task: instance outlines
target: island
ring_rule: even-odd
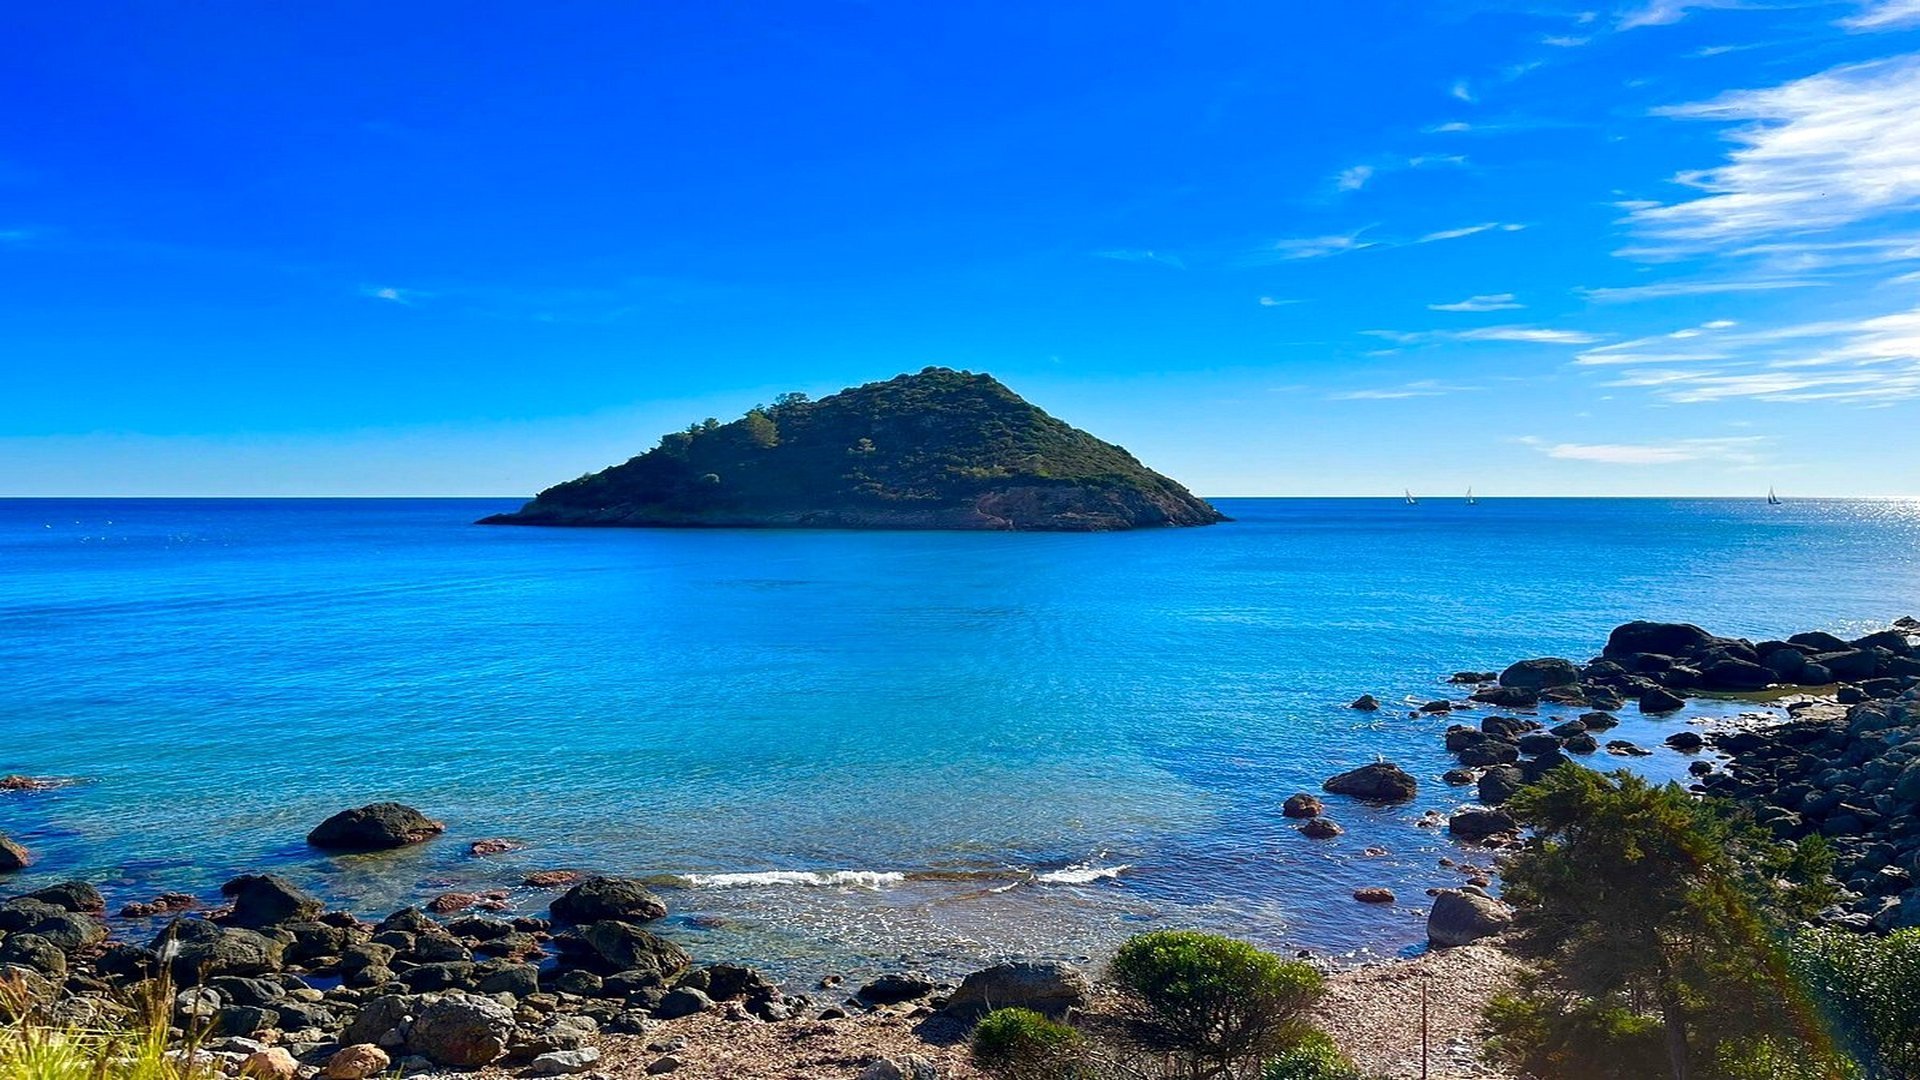
[[[1091,531],[1214,524],[1229,519],[1178,483],[1148,468],[1124,449],[1064,423],[1028,402],[988,374],[930,367],[920,372],[851,388],[818,400],[787,393],[727,424],[711,418],[662,437],[658,446],[626,462],[549,488],[516,511],[483,518],[481,524],[610,527],[780,527],[874,529]]]

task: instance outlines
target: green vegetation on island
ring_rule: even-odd
[[[482,523],[575,526],[711,526],[1088,531],[1218,523],[1225,517],[1177,483],[1149,469],[1122,448],[1072,427],[1027,402],[989,375],[931,367],[918,373],[852,388],[816,401],[788,393],[728,424],[711,418],[665,436],[654,449],[619,465],[547,489],[516,512],[488,517]]]

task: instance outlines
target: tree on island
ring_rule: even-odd
[[[1505,895],[1519,906],[1523,946],[1539,957],[1539,973],[1516,994],[1499,997],[1487,1012],[1496,1052],[1537,1073],[1573,1080],[1642,1077],[1665,1071],[1677,1080],[1842,1080],[1852,1074],[1790,970],[1774,928],[1802,921],[1830,898],[1831,851],[1817,839],[1795,845],[1774,841],[1720,804],[1698,800],[1676,785],[1655,785],[1623,771],[1607,775],[1562,767],[1516,795],[1504,807],[1534,829],[1534,837],[1504,868]]]

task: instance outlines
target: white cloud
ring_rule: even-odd
[[[1160,253],[1150,250],[1128,249],[1117,249],[1095,252],[1095,257],[1117,261],[1140,263],[1152,263],[1166,266],[1175,269],[1187,269],[1183,259],[1176,255]]]
[[[371,298],[409,306],[429,294],[415,290],[390,287],[362,286],[361,295]]]
[[[1270,296],[1260,296],[1257,303],[1263,307],[1274,307],[1295,305],[1304,302],[1298,299],[1291,299],[1277,298]]]
[[[1415,243],[1427,243],[1461,238],[1492,230],[1511,232],[1523,230],[1526,226],[1519,224],[1490,222],[1428,233],[1418,238]]]
[[[1375,172],[1374,167],[1369,165],[1356,165],[1344,170],[1337,175],[1335,181],[1337,188],[1342,191],[1353,191],[1361,189],[1371,179]]]
[[[1715,462],[1739,465],[1757,464],[1764,459],[1757,451],[1770,441],[1766,436],[1751,436],[1679,439],[1666,442],[1629,444],[1554,443],[1535,436],[1527,436],[1517,440],[1552,458],[1606,464],[1633,465],[1657,465],[1696,462]]]
[[[1472,92],[1471,88],[1466,80],[1462,79],[1454,82],[1449,90],[1450,96],[1463,102],[1473,103],[1476,99]]]
[[[1775,290],[1817,286],[1819,282],[1804,280],[1760,279],[1762,280],[1682,281],[1664,282],[1638,286],[1579,288],[1574,291],[1590,301],[1604,303],[1629,302],[1691,296]]]
[[[1431,310],[1450,312],[1487,312],[1522,308],[1526,305],[1516,302],[1514,294],[1510,293],[1474,295],[1462,301],[1427,305]]]
[[[1652,26],[1670,25],[1682,21],[1694,9],[1735,9],[1747,6],[1746,0],[1648,0],[1650,1],[1621,15],[1616,24],[1617,29],[1626,30]]]
[[[1838,21],[1838,25],[1851,31],[1878,31],[1895,29],[1920,24],[1920,0],[1878,0],[1868,4],[1858,13]]]
[[[1632,366],[1605,385],[1645,389],[1662,401],[1685,404],[1748,398],[1772,402],[1846,402],[1876,406],[1920,398],[1920,306],[1910,310],[1872,317],[1793,324],[1737,333],[1728,319],[1703,323],[1695,332],[1646,337],[1581,352],[1574,363],[1583,366]],[[1677,335],[1688,344],[1676,351],[1670,344]]]
[[[1271,246],[1270,253],[1282,259],[1289,260],[1320,258],[1365,249],[1376,245],[1376,241],[1362,240],[1359,232],[1345,234],[1335,234],[1316,237],[1285,239],[1277,241]]]
[[[1587,345],[1599,342],[1603,338],[1587,332],[1516,325],[1502,325],[1462,330],[1399,331],[1380,329],[1362,330],[1362,334],[1388,340],[1402,345],[1438,341],[1480,341],[1537,344]]]
[[[1576,48],[1587,44],[1590,39],[1586,37],[1559,35],[1548,35],[1541,39],[1542,44],[1559,48]]]
[[[1435,380],[1421,380],[1397,386],[1365,389],[1329,394],[1328,400],[1396,400],[1423,397],[1442,396],[1453,393],[1475,391],[1478,387],[1443,384]]]
[[[1424,131],[1429,134],[1442,133],[1463,133],[1473,130],[1471,125],[1462,121],[1451,121],[1428,127]]]
[[[1708,194],[1675,203],[1632,210],[1627,220],[1647,236],[1680,248],[1712,249],[1775,235],[1827,230],[1920,206],[1920,53],[1894,59],[1841,67],[1769,89],[1731,92],[1709,102],[1657,110],[1661,115],[1745,123],[1725,134],[1734,147],[1721,166],[1681,174],[1676,180]]]

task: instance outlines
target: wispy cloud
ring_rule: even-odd
[[[1266,253],[1270,256],[1285,260],[1312,259],[1353,252],[1376,246],[1376,241],[1362,239],[1362,230],[1345,234],[1333,234],[1315,237],[1283,239],[1274,242]]]
[[[1517,302],[1514,294],[1510,293],[1476,295],[1457,302],[1429,304],[1431,310],[1447,312],[1488,312],[1519,309],[1526,306]]]
[[[1735,333],[1731,322],[1718,320],[1657,337],[1645,337],[1585,351],[1574,361],[1579,366],[1628,368],[1605,385],[1646,390],[1659,400],[1686,405],[1744,398],[1773,402],[1845,402],[1879,406],[1920,398],[1920,306],[1911,310],[1870,317],[1791,324]]]
[[[1525,226],[1521,224],[1490,222],[1428,233],[1418,238],[1415,243],[1425,243],[1462,238],[1484,232],[1495,230],[1510,232],[1523,230]]]
[[[1450,96],[1462,102],[1473,103],[1476,99],[1467,80],[1461,79],[1455,81],[1449,89]]]
[[[431,294],[417,290],[386,286],[362,286],[361,294],[369,298],[410,306]]]
[[[1733,9],[1755,6],[1748,0],[1651,0],[1625,12],[1616,20],[1616,29],[1628,30],[1646,27],[1669,25],[1683,21],[1692,10]]]
[[[1840,67],[1770,89],[1737,91],[1705,103],[1656,110],[1664,116],[1748,123],[1725,134],[1734,147],[1722,166],[1680,174],[1676,181],[1709,193],[1680,202],[1632,209],[1627,220],[1644,235],[1680,250],[1716,250],[1773,236],[1828,230],[1920,206],[1920,53],[1889,60]]]
[[[1771,441],[1765,436],[1689,438],[1653,443],[1592,443],[1554,442],[1535,436],[1526,436],[1517,440],[1551,458],[1605,464],[1644,466],[1704,462],[1714,462],[1736,465],[1753,465],[1765,460],[1760,450]]]
[[[1851,16],[1839,20],[1837,25],[1855,32],[1892,30],[1920,24],[1920,0],[1878,0],[1864,5],[1862,10]]]
[[[1335,179],[1337,189],[1343,191],[1354,191],[1363,188],[1376,172],[1373,166],[1364,164],[1350,167],[1340,172]]]
[[[1268,296],[1260,296],[1257,302],[1261,307],[1276,307],[1296,305],[1305,302],[1299,299],[1279,298]]]
[[[1404,345],[1441,341],[1498,342],[1529,344],[1590,345],[1603,340],[1600,336],[1583,331],[1516,325],[1502,325],[1461,330],[1401,331],[1380,329],[1362,330],[1362,334],[1380,338]]]
[[[1394,400],[1441,396],[1454,393],[1476,391],[1479,387],[1447,384],[1434,380],[1420,380],[1396,386],[1362,389],[1328,394],[1328,400],[1354,401],[1373,400]]]
[[[1183,259],[1176,255],[1147,250],[1133,249],[1115,249],[1095,252],[1094,255],[1099,258],[1123,262],[1156,264],[1182,270],[1187,268]]]
[[[1555,48],[1576,48],[1587,44],[1590,39],[1584,36],[1548,35],[1541,38],[1541,43]]]
[[[1760,279],[1756,280],[1699,280],[1663,282],[1637,286],[1576,288],[1575,292],[1590,301],[1601,303],[1618,303],[1692,296],[1764,291],[1810,287],[1822,284],[1816,280]]]
[[[1428,127],[1423,131],[1429,134],[1452,133],[1465,133],[1473,130],[1473,125],[1463,121],[1450,121]]]

